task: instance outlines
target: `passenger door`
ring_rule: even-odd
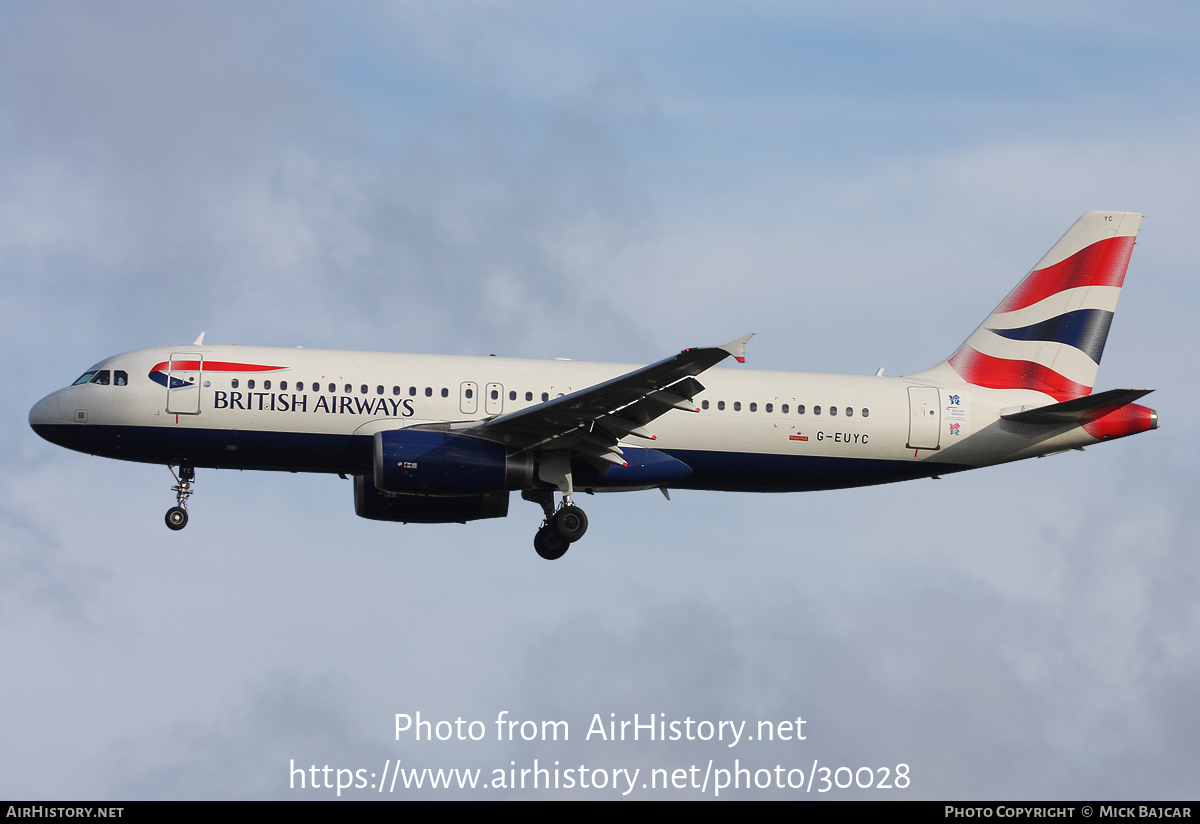
[[[908,390],[910,406],[910,426],[907,446],[911,449],[938,450],[940,441],[941,408],[938,389],[934,387],[910,386]]]
[[[168,364],[167,375],[167,412],[171,414],[200,414],[200,394],[203,366],[203,358],[202,354],[173,353]]]

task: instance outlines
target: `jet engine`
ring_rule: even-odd
[[[506,491],[475,495],[447,497],[412,494],[399,494],[377,490],[371,476],[354,476],[354,497],[356,515],[367,519],[413,523],[464,523],[471,520],[507,517],[510,494]]]
[[[534,482],[534,458],[531,453],[511,453],[504,445],[478,438],[439,431],[406,429],[379,432],[374,435],[374,488],[385,492],[433,495],[476,495],[531,487]]]

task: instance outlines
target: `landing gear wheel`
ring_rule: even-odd
[[[572,543],[581,539],[586,532],[588,525],[587,518],[583,510],[576,506],[571,505],[560,508],[551,521],[550,527],[562,540]]]
[[[177,505],[168,510],[165,517],[166,524],[171,530],[176,531],[183,529],[188,521],[188,515],[185,508],[188,498],[194,493],[193,484],[195,477],[195,470],[193,466],[181,463],[177,476],[173,467],[167,466],[177,483],[170,489],[176,493]]]
[[[539,529],[535,536],[534,545],[538,555],[547,560],[556,560],[564,555],[570,546],[570,542],[563,540],[549,525]]]
[[[165,517],[166,526],[175,531],[181,530],[187,525],[188,519],[187,511],[181,507],[176,506],[168,510]]]

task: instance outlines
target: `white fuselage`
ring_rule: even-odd
[[[59,390],[41,401],[30,413],[30,423],[46,438],[79,451],[139,461],[223,468],[252,468],[361,474],[370,471],[370,441],[375,432],[434,422],[482,420],[526,408],[624,374],[637,367],[610,363],[255,347],[192,345],[139,350],[106,359],[88,371],[126,374],[125,385],[86,383]],[[691,465],[695,473],[678,487],[778,491],[855,486],[927,476],[1051,453],[1098,442],[1080,426],[1026,427],[1000,419],[1001,410],[1046,405],[1054,400],[1037,391],[987,389],[939,376],[887,377],[756,370],[735,367],[711,369],[700,376],[705,390],[694,398],[699,413],[672,410],[648,426],[656,440],[628,437],[621,444],[663,451]]]

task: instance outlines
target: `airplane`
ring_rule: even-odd
[[[206,345],[203,332],[193,344],[139,350],[104,359],[32,407],[28,421],[38,435],[55,444],[92,455],[166,465],[175,477],[176,502],[164,519],[172,531],[186,527],[197,468],[329,473],[352,479],[355,510],[364,519],[446,524],[507,516],[511,491],[540,506],[544,515],[533,542],[540,557],[557,560],[588,530],[587,516],[573,499],[580,492],[689,489],[758,492],[827,490],[925,478],[1076,449],[1158,428],[1157,412],[1133,402],[1153,390],[1115,389],[1091,394],[1142,214],[1093,210],[1082,216],[952,356],[929,370],[902,377],[710,368],[730,357],[744,363],[747,335],[718,347],[690,348],[646,367],[594,362]]]

